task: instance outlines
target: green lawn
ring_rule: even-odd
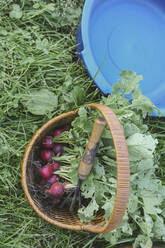
[[[61,248],[65,247],[70,248],[111,247],[108,243],[100,239],[97,235],[83,232],[73,232],[57,228],[42,220],[27,203],[20,183],[21,177],[20,163],[24,152],[25,147],[34,132],[52,117],[76,108],[87,103],[92,102],[99,101],[101,94],[97,89],[87,74],[81,61],[78,61],[76,54],[76,33],[78,24],[81,18],[81,13],[83,4],[83,0],[20,0],[16,1],[0,0],[0,156],[0,248]],[[58,104],[51,110],[47,114],[41,115],[32,114],[27,107],[28,98],[31,99],[31,91],[38,90],[45,88],[58,96]],[[157,136],[160,141],[158,148],[160,152],[162,164],[163,166],[165,151],[165,144],[164,140],[165,134],[164,119],[149,120],[147,121]],[[164,167],[160,166],[156,173],[164,180],[165,172]]]

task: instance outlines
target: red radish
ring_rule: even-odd
[[[47,162],[51,161],[53,156],[54,156],[54,152],[50,150],[44,150],[41,152],[41,156],[43,160]]]
[[[47,165],[43,166],[40,170],[41,175],[46,179],[47,179],[51,178],[52,174],[52,169],[50,165]]]
[[[63,131],[63,129],[57,129],[59,130],[55,130],[54,135],[54,137],[60,135]]]
[[[57,154],[61,155],[64,151],[63,145],[62,144],[56,143],[53,148],[54,153]]]
[[[48,192],[50,194],[55,196],[59,198],[62,197],[63,193],[64,195],[64,188],[63,184],[59,183],[56,183],[52,184],[51,188],[48,190],[45,191]]]
[[[60,167],[60,163],[56,161],[53,161],[53,163],[51,165],[53,171],[57,171]]]
[[[54,205],[58,205],[60,203],[61,199],[59,198],[55,198],[54,200],[53,198],[52,204]]]
[[[59,181],[59,177],[56,175],[52,175],[48,180],[47,182],[51,184],[53,184]]]
[[[53,137],[51,136],[48,136],[44,137],[44,138],[42,142],[43,146],[48,149],[53,147]]]

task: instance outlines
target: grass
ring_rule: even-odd
[[[57,228],[47,223],[37,216],[27,203],[20,182],[20,163],[27,143],[35,131],[53,116],[74,109],[81,104],[87,103],[97,98],[98,92],[87,75],[81,63],[77,61],[75,41],[75,37],[78,23],[80,18],[82,4],[71,1],[54,1],[54,5],[49,5],[53,2],[40,1],[40,6],[35,10],[32,5],[37,1],[14,1],[15,4],[19,4],[22,10],[22,16],[19,20],[10,17],[13,6],[10,2],[1,1],[0,16],[1,23],[0,30],[1,39],[0,42],[0,56],[1,60],[0,71],[0,133],[0,152],[1,156],[0,163],[0,210],[0,247],[4,248],[13,247],[22,248],[26,247],[30,248],[35,247],[85,247],[89,247],[95,235],[84,233],[77,233]],[[20,101],[23,97],[29,95],[32,89],[40,89],[45,88],[58,95],[58,104],[54,111],[43,116],[31,115]],[[83,99],[73,98],[75,87],[81,85],[87,96]]]
[[[77,59],[76,52],[76,31],[81,15],[83,1],[69,0],[40,1],[34,0],[20,0],[16,1],[8,0],[1,0],[0,5],[0,93],[0,189],[0,248],[38,248],[42,247],[49,248],[62,247],[72,248],[77,247],[81,248],[90,247],[95,248],[104,245],[104,247],[111,247],[96,235],[82,232],[73,232],[57,228],[49,224],[37,216],[31,207],[27,204],[20,182],[21,177],[20,164],[24,151],[26,145],[34,132],[52,117],[62,113],[76,108],[89,102],[99,101],[101,95],[87,74],[81,62]],[[39,90],[43,88],[47,89],[58,96],[58,104],[54,109],[47,114],[41,116],[31,114],[23,103],[22,99],[26,96],[30,97],[31,90]],[[156,134],[160,142],[159,147],[162,164],[158,171],[158,175],[164,180],[165,172],[163,165],[165,145],[164,141],[165,133],[164,120],[156,120],[150,122],[151,128]]]

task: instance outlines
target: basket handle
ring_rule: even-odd
[[[91,135],[88,143],[84,152],[83,157],[81,161],[78,169],[78,173],[79,179],[84,180],[85,180],[90,173],[91,169],[92,169],[95,156],[99,141],[102,133],[106,124],[106,121],[102,118],[96,118],[94,121],[94,123]]]
[[[94,226],[90,225],[85,226],[84,230],[99,233],[104,233],[109,232],[115,229],[120,223],[121,222],[126,210],[129,195],[130,187],[130,175],[129,158],[127,146],[123,128],[122,127],[117,117],[113,111],[112,110],[112,109],[105,105],[99,104],[88,104],[87,106],[93,109],[96,109],[100,111],[103,116],[111,132],[114,144],[116,154],[117,176],[117,184],[115,200],[114,207],[111,215],[107,224],[103,223],[102,222],[103,226],[99,225]]]

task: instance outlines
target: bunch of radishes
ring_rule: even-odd
[[[39,168],[39,173],[42,179],[40,182],[40,189],[41,187],[43,193],[52,200],[52,204],[55,205],[59,204],[63,195],[65,191],[65,187],[63,183],[60,182],[60,180],[59,176],[55,174],[58,169],[59,171],[60,165],[61,164],[57,161],[53,161],[53,157],[62,155],[64,151],[64,145],[59,143],[54,143],[53,141],[54,137],[58,136],[59,135],[65,131],[67,131],[71,128],[68,125],[67,127],[55,130],[53,136],[45,136],[42,141],[41,147],[41,158],[44,163],[44,165],[43,166]]]

